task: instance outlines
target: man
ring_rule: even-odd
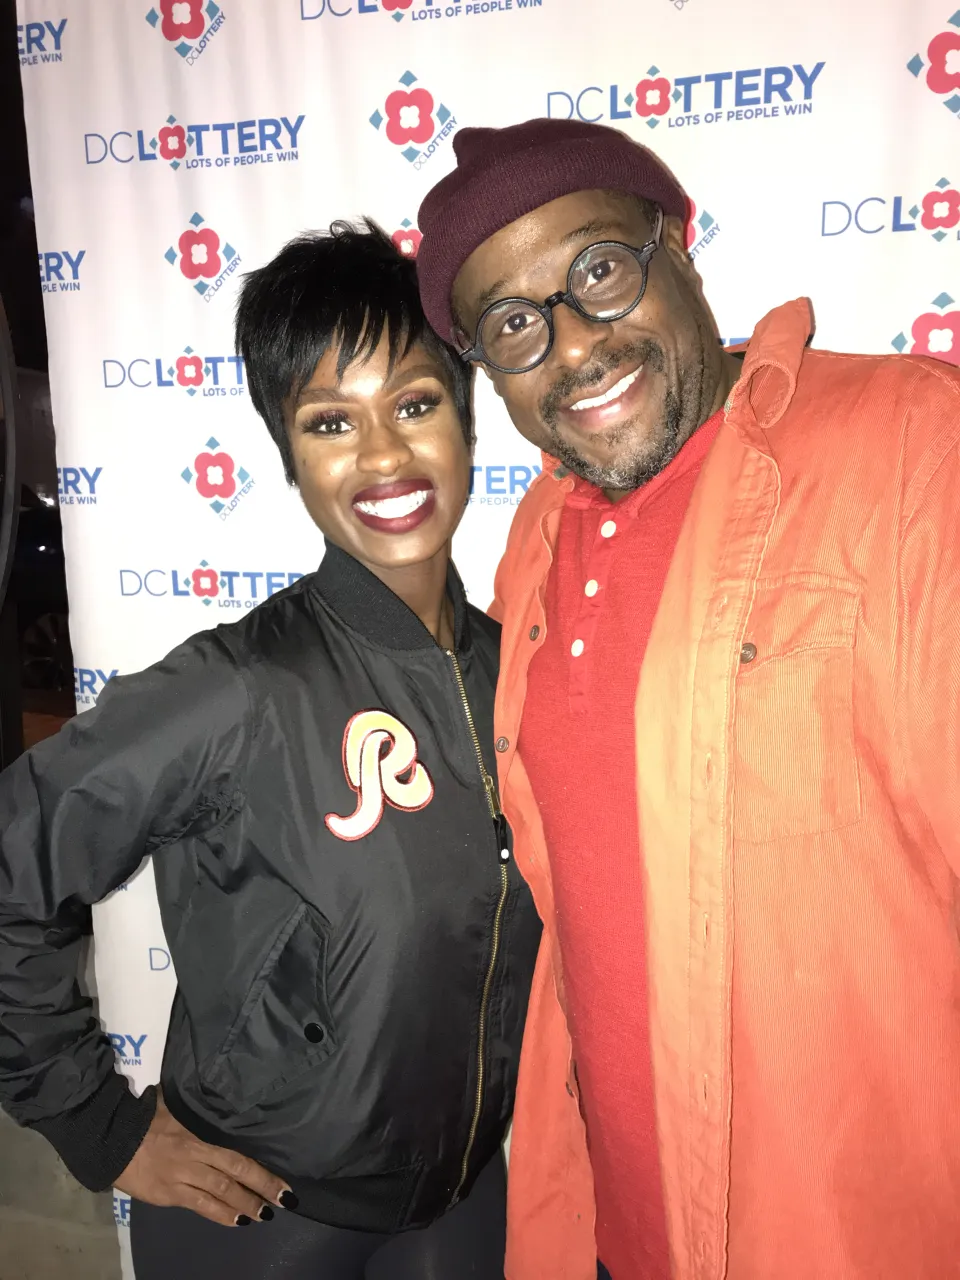
[[[492,610],[504,623],[496,728],[503,803],[545,926],[521,1069],[511,1164],[508,1280],[590,1280],[599,1255],[615,1280],[904,1280],[960,1275],[960,753],[956,619],[960,610],[960,371],[929,359],[839,355],[810,349],[811,307],[799,299],[762,319],[744,355],[724,351],[684,243],[685,196],[652,153],[606,127],[539,120],[501,130],[463,129],[454,138],[458,165],[424,200],[418,266],[427,318],[487,372],[521,434],[544,450],[544,471],[516,512]]]

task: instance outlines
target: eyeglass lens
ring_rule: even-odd
[[[618,317],[634,305],[643,287],[643,271],[632,252],[615,244],[598,244],[587,248],[575,260],[569,273],[570,291],[577,303],[587,315],[599,320]],[[478,337],[487,358],[495,364],[511,369],[521,369],[536,363],[544,354],[550,342],[549,327],[542,314],[530,303],[514,299],[495,306],[486,314]]]

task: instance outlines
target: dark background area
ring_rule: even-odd
[[[18,528],[9,583],[0,611],[0,764],[6,765],[20,750],[57,729],[75,711],[61,523],[58,502],[47,370],[48,359],[19,62],[15,0],[0,0],[0,291],[10,335],[20,392],[15,414],[18,462]]]
[[[18,367],[47,371],[47,353],[42,297],[36,257],[38,250],[32,212],[32,200],[16,31],[17,20],[15,0],[0,0],[0,140],[0,294],[3,298]]]

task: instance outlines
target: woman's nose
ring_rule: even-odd
[[[413,452],[401,433],[389,426],[382,424],[377,424],[364,432],[357,458],[357,466],[359,470],[373,474],[387,476],[393,475],[413,459]]]

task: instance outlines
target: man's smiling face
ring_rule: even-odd
[[[727,384],[724,356],[712,316],[702,296],[699,279],[687,256],[681,219],[665,217],[660,248],[651,259],[646,290],[639,305],[618,321],[590,321],[562,303],[553,310],[555,341],[545,361],[527,373],[507,374],[487,369],[520,434],[614,498],[647,482],[668,464],[691,435],[720,404]],[[652,238],[655,228],[643,204],[632,197],[604,191],[583,191],[557,198],[503,228],[472,252],[455,279],[452,297],[454,310],[471,343],[483,308],[498,298],[523,297],[538,303],[564,289],[571,261],[588,245],[610,239],[639,248]]]

